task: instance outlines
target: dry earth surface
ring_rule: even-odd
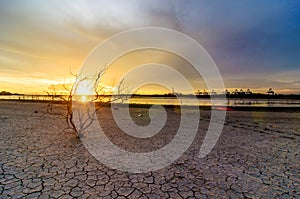
[[[210,111],[201,111],[200,126],[195,141],[186,153],[171,165],[160,170],[141,174],[135,174],[114,170],[97,161],[84,147],[80,140],[76,138],[72,132],[63,130],[66,126],[64,119],[54,115],[45,114],[47,104],[22,103],[16,102],[0,101],[0,198],[162,198],[300,198],[300,192],[300,152],[300,113],[276,112],[261,112],[231,111],[227,112],[227,117],[223,132],[217,144],[208,156],[202,159],[197,157],[198,152],[209,122]],[[158,149],[171,141],[175,134],[180,116],[177,110],[168,109],[168,116],[167,123],[161,132],[152,138],[138,140],[123,133],[115,125],[109,108],[103,108],[99,113],[99,119],[104,126],[105,133],[116,145],[129,151],[144,152]],[[131,112],[134,121],[140,125],[146,125],[149,121],[146,108],[134,108]],[[143,117],[137,116],[143,113]]]

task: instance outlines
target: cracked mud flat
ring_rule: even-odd
[[[133,174],[110,169],[92,157],[79,140],[68,131],[62,132],[66,125],[63,119],[53,115],[45,115],[46,104],[39,104],[11,102],[0,101],[0,198],[161,198],[300,198],[300,192],[300,153],[300,113],[272,112],[249,112],[235,111],[227,112],[227,117],[223,132],[217,144],[210,154],[205,159],[199,159],[197,155],[209,121],[209,111],[201,111],[201,118],[200,127],[195,141],[186,153],[171,165],[160,170],[143,174]],[[158,149],[170,141],[176,132],[178,125],[178,111],[168,110],[168,118],[166,126],[156,138],[142,140],[138,142],[133,138],[119,132],[119,130],[114,124],[108,108],[103,108],[99,114],[99,118],[106,127],[107,136],[116,144],[127,150],[144,152]],[[132,115],[137,124],[146,125],[148,121],[146,109],[141,108],[132,109]],[[136,117],[142,113],[145,117]]]

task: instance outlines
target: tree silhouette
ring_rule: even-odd
[[[76,134],[77,138],[79,135],[79,131],[76,127],[74,121],[73,109],[72,109],[74,97],[73,94],[76,89],[76,86],[80,83],[94,77],[89,77],[79,78],[82,76],[75,74],[70,74],[75,77],[76,81],[69,87],[65,84],[63,84],[64,89],[67,93],[67,95],[62,95],[61,93],[57,93],[54,87],[53,93],[48,92],[48,96],[52,99],[49,103],[47,107],[47,113],[59,116],[65,119],[67,126],[64,130],[69,129],[73,130]],[[105,68],[96,74],[93,87],[94,89],[94,95],[92,99],[93,102],[98,102],[98,106],[95,106],[95,113],[101,108],[106,105],[119,100],[123,100],[124,96],[119,94],[125,90],[123,86],[123,80],[116,86],[117,90],[116,97],[107,99],[107,94],[111,92],[104,88],[104,86],[101,86],[101,81],[104,74],[107,68]],[[96,118],[92,118],[94,114],[87,113],[88,117],[79,116],[80,132],[88,127],[89,127]],[[57,103],[54,102],[60,102],[64,105],[58,108],[53,106]]]

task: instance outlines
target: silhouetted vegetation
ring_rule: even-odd
[[[113,98],[107,98],[108,95],[105,95],[108,91],[102,86],[101,81],[104,74],[107,68],[105,68],[98,73],[97,73],[95,77],[89,77],[79,78],[82,76],[75,74],[70,73],[75,77],[76,81],[70,86],[64,85],[65,92],[69,93],[63,95],[55,92],[55,88],[52,93],[48,93],[48,95],[51,99],[48,104],[47,113],[59,116],[65,119],[67,125],[66,129],[70,129],[76,132],[76,136],[78,137],[82,131],[89,127],[95,119],[95,114],[91,114],[88,109],[85,114],[84,112],[78,116],[79,118],[78,125],[76,126],[74,121],[73,108],[73,102],[79,100],[74,98],[74,93],[76,90],[79,83],[92,79],[94,79],[94,84],[93,86],[95,94],[91,96],[92,102],[96,102],[94,113],[95,113],[101,108],[112,102],[117,100],[122,99],[123,96],[119,95]],[[121,93],[121,90],[123,82],[122,80],[116,87],[117,89],[117,93]],[[53,106],[58,102],[56,101],[60,101],[63,105],[62,107],[56,108]],[[86,103],[83,100],[82,103]],[[89,96],[84,96],[87,97]]]
[[[0,95],[23,95],[18,93],[13,93],[6,91],[2,91],[1,90]]]

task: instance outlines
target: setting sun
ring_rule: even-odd
[[[95,93],[92,80],[87,80],[89,79],[78,82],[74,93],[76,95],[94,95]]]
[[[82,95],[80,101],[83,102],[87,102],[87,97],[84,95],[83,97]]]

